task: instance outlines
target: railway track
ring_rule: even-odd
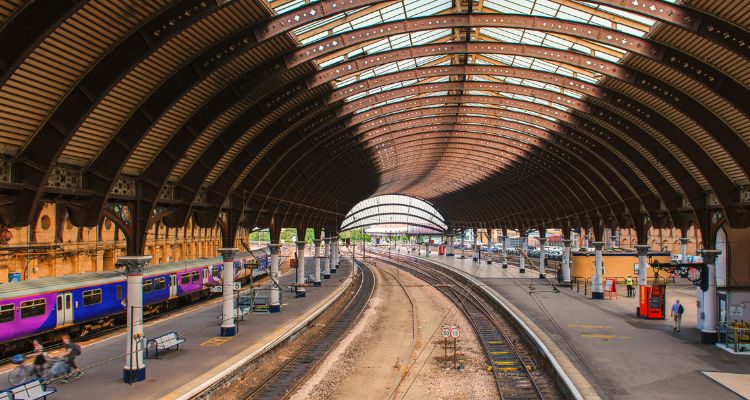
[[[371,269],[358,260],[357,265],[361,272],[362,278],[356,293],[349,303],[339,313],[333,322],[329,323],[326,329],[319,333],[308,345],[303,348],[281,368],[245,397],[247,399],[283,399],[291,395],[298,385],[316,368],[318,364],[360,317],[364,311],[373,293],[375,285],[375,278]]]
[[[398,263],[386,258],[378,257],[382,261],[397,265],[437,288],[455,303],[467,317],[478,336],[494,375],[500,399],[557,399],[562,397],[553,384],[534,359],[515,330],[495,312],[493,307],[485,300],[468,287],[449,275],[427,265],[426,261],[409,259],[403,256],[397,256]]]

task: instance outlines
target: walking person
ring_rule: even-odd
[[[32,343],[33,345],[33,353],[34,359],[33,366],[34,372],[38,378],[43,378],[44,365],[47,363],[46,354],[43,347],[38,340],[34,339]]]
[[[629,274],[626,279],[627,293],[627,297],[634,297],[634,293],[633,280],[631,276]]]
[[[684,311],[684,307],[680,303],[678,298],[672,306],[670,315],[673,317],[673,331],[680,332],[681,321]]]
[[[73,376],[74,370],[75,372],[74,378],[79,378],[81,375],[81,371],[77,366],[75,362],[75,358],[81,354],[81,349],[80,345],[71,341],[68,334],[62,336],[65,351],[62,356],[65,360],[68,365],[69,369],[68,374],[62,381],[64,383],[68,381],[71,376]]]

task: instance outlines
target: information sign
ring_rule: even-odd
[[[216,285],[218,286],[211,286],[210,288],[210,292],[214,293],[218,293],[223,292],[223,288],[224,287]]]
[[[450,332],[451,337],[456,338],[457,338],[460,336],[461,332],[459,328],[453,328]]]
[[[241,282],[233,282],[233,290],[237,290],[235,291],[241,290]]]

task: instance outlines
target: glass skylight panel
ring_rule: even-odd
[[[295,0],[285,4],[275,7],[273,1],[269,1],[269,3],[276,13],[280,15],[294,10],[303,6],[309,3],[314,3],[318,1]]]

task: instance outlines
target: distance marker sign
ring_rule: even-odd
[[[451,330],[447,328],[443,328],[441,332],[441,336],[444,338],[447,338],[451,336]]]
[[[460,336],[461,332],[462,331],[458,328],[452,328],[450,332],[451,337],[456,338],[457,338]]]

